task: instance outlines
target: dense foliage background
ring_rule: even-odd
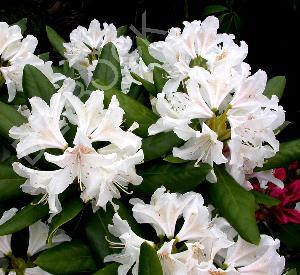
[[[166,30],[172,26],[180,26],[183,20],[201,19],[205,17],[205,8],[210,5],[223,5],[229,8],[230,15],[226,16],[222,22],[223,31],[234,33],[240,40],[244,40],[249,46],[249,54],[246,60],[252,67],[253,72],[260,68],[266,71],[269,77],[277,75],[285,75],[287,79],[287,87],[281,102],[287,114],[287,120],[292,122],[281,135],[279,138],[282,142],[298,135],[300,126],[299,105],[297,98],[299,92],[296,65],[296,60],[299,56],[297,41],[297,14],[299,10],[299,0],[278,0],[274,1],[268,0],[261,1],[257,0],[229,0],[225,1],[215,0],[135,0],[122,1],[116,0],[105,1],[97,0],[1,0],[0,7],[0,20],[13,23],[24,17],[28,17],[28,32],[40,38],[37,52],[43,52],[48,51],[48,42],[45,31],[45,25],[51,26],[67,40],[69,33],[79,25],[88,26],[89,22],[95,18],[102,22],[113,23],[117,26],[126,25],[133,25],[141,31],[142,15],[146,10],[146,24],[148,28]],[[53,51],[51,60],[60,59]]]

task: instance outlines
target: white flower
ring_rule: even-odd
[[[48,247],[47,242],[48,235],[49,233],[49,226],[44,223],[40,221],[38,221],[29,227],[29,242],[27,251],[27,255],[30,257],[47,248]],[[52,240],[52,246],[57,245],[63,242],[69,241],[72,239],[62,230],[58,230],[56,234],[54,236]]]
[[[149,52],[162,63],[162,67],[168,72],[170,78],[164,87],[163,91],[167,93],[171,86],[177,89],[181,81],[185,81],[193,67],[201,68],[211,71],[222,73],[231,69],[239,66],[247,54],[247,46],[243,41],[240,47],[233,42],[234,35],[218,34],[219,22],[216,17],[211,16],[202,21],[184,22],[184,28],[182,31],[178,28],[172,28],[164,41],[156,42],[149,45]]]
[[[190,59],[189,57],[183,54],[183,48],[181,36],[181,30],[178,28],[170,28],[168,35],[164,41],[155,42],[149,45],[149,50],[150,54],[163,63],[162,67],[167,71],[170,76],[180,82],[184,77],[185,74],[187,74],[189,61]]]
[[[262,167],[266,158],[274,156],[279,149],[279,142],[276,138],[274,131],[284,122],[284,112],[281,106],[278,106],[278,99],[271,97],[273,98],[261,107],[257,108],[252,112],[247,115],[236,115],[234,109],[229,111],[229,115],[228,119],[231,125],[231,138],[228,144],[230,151],[230,160],[228,169],[238,182],[243,185],[245,184],[245,175],[251,175],[255,167]]]
[[[131,147],[135,150],[141,147],[141,139],[129,131],[123,131],[120,127],[123,122],[123,118],[124,112],[122,108],[120,108],[119,103],[115,95],[113,96],[109,105],[108,109],[104,110],[103,102],[104,98],[104,92],[98,90],[93,92],[84,105],[77,97],[70,93],[66,94],[68,101],[74,110],[75,114],[69,109],[66,115],[73,124],[77,125],[80,132],[90,138],[92,142],[99,141],[108,141],[123,149],[127,147]]]
[[[55,214],[61,211],[61,207],[58,197],[70,184],[77,183],[82,191],[81,197],[85,202],[92,200],[96,207],[103,207],[114,198],[120,198],[120,190],[126,192],[129,183],[136,185],[142,183],[142,178],[136,174],[135,166],[143,161],[144,156],[141,147],[141,138],[130,132],[138,126],[135,122],[126,132],[121,128],[124,112],[115,96],[111,100],[108,108],[104,109],[103,103],[104,97],[103,91],[93,91],[85,104],[70,92],[75,88],[75,82],[67,78],[58,92],[52,96],[49,107],[41,98],[31,98],[32,112],[28,119],[30,122],[19,127],[13,127],[10,132],[11,136],[20,140],[17,146],[18,158],[39,150],[49,148],[58,148],[63,150],[62,155],[55,155],[48,153],[44,154],[46,161],[56,165],[59,169],[52,171],[41,171],[25,167],[20,163],[14,163],[13,168],[17,174],[28,179],[22,186],[23,191],[32,195],[43,194],[41,201],[48,201],[50,212]],[[60,129],[62,124],[61,119],[63,115],[78,128],[73,143],[74,147],[68,147]],[[110,144],[96,151],[91,144],[97,141],[110,142]],[[62,112],[65,105],[67,105],[66,111]]]
[[[0,236],[0,258],[1,258],[10,253],[11,253],[11,235],[7,235],[5,236]],[[11,209],[4,212],[0,220],[0,225],[4,224],[5,222],[9,220],[15,215],[18,210],[19,209],[13,208],[11,208]]]
[[[13,100],[17,91],[22,91],[22,79],[23,69],[26,64],[43,64],[43,61],[33,54],[38,42],[34,36],[29,35],[22,40],[23,36],[22,36],[20,27],[16,25],[10,26],[4,22],[0,22],[0,83],[3,76],[8,89],[9,98],[9,102]]]
[[[126,66],[126,63],[132,43],[131,39],[127,35],[127,37],[122,36],[117,38],[117,31],[116,27],[112,24],[103,23],[103,29],[101,29],[100,23],[95,19],[91,21],[88,29],[84,28],[86,27],[79,26],[71,32],[70,37],[70,43],[64,43],[65,51],[65,56],[69,62],[70,66],[71,66],[78,70],[81,76],[84,80],[87,85],[91,80],[93,72],[94,71],[98,61],[98,57],[100,56],[101,50],[106,43],[111,42],[116,46],[120,59],[121,67]]]
[[[115,236],[120,239],[121,243],[108,241],[113,248],[122,248],[121,253],[107,256],[104,261],[115,261],[121,264],[117,274],[125,275],[133,265],[133,275],[138,274],[138,268],[139,252],[141,244],[146,241],[156,249],[164,274],[169,275],[200,275],[223,274],[233,275],[242,274],[281,274],[284,267],[284,259],[276,251],[279,247],[279,241],[265,235],[261,235],[261,243],[257,246],[249,243],[238,237],[236,242],[237,233],[225,219],[219,217],[211,218],[212,205],[206,208],[203,204],[203,199],[201,195],[193,192],[182,194],[170,193],[166,192],[165,188],[161,187],[152,195],[150,204],[145,204],[141,199],[133,199],[129,202],[133,204],[133,215],[138,223],[149,224],[155,229],[160,241],[154,243],[139,237],[133,232],[127,222],[123,220],[116,213],[113,219],[114,224],[109,226],[109,231]]]
[[[218,110],[221,104],[228,95],[229,95],[233,88],[233,82],[234,82],[228,72],[224,71],[209,72],[203,68],[199,67],[196,67],[191,69],[189,73],[190,79],[188,82],[194,82],[194,87],[198,84],[201,88],[198,93],[200,94],[209,107],[213,110]]]
[[[153,83],[153,70],[151,65],[147,66],[139,55],[137,50],[136,50],[131,53],[128,54],[126,59],[123,63],[123,65],[121,69],[122,75],[122,77],[121,88],[124,93],[128,93],[130,89],[132,83],[133,83],[140,85],[142,84],[131,76],[131,72],[136,74],[142,78],[152,83]]]
[[[266,235],[261,235],[261,240],[258,246],[249,243],[244,241],[240,236],[234,245],[228,248],[226,257],[224,262],[226,266],[233,267],[239,272],[236,274],[274,275],[278,275],[282,274],[285,265],[285,261],[284,257],[280,256],[276,251],[279,247],[280,243],[278,239],[273,239]]]
[[[10,129],[9,133],[12,138],[19,140],[16,148],[18,156],[18,159],[37,151],[49,148],[56,148],[64,150],[68,145],[61,132],[61,114],[64,107],[64,103],[65,99],[61,93],[55,93],[50,100],[50,106],[45,101],[38,97],[34,97],[29,100],[32,108],[31,114],[28,118],[28,123],[22,125],[18,127],[15,126]]]
[[[175,227],[177,220],[182,214],[184,208],[193,200],[196,195],[195,193],[187,193],[183,195],[178,194],[174,193],[168,193],[163,186],[155,191],[151,198],[150,204],[146,204],[142,201],[138,199],[133,199],[129,202],[134,205],[132,209],[134,218],[140,223],[150,223],[155,230],[158,236],[166,236],[170,238],[174,237],[175,231]]]
[[[226,167],[229,172],[243,187],[250,189],[247,180],[251,175],[255,167],[261,167],[266,159],[272,157],[278,151],[279,143],[275,136],[276,130],[286,119],[282,107],[278,105],[278,99],[275,95],[270,99],[263,94],[266,85],[267,77],[265,72],[260,70],[251,76],[249,64],[243,62],[247,54],[248,50],[246,43],[242,41],[239,46],[235,43],[233,35],[221,34],[217,33],[219,25],[218,19],[214,17],[209,17],[202,21],[184,22],[184,29],[172,28],[164,41],[157,42],[150,44],[149,51],[156,59],[162,63],[158,65],[168,72],[169,78],[164,87],[162,92],[157,95],[157,100],[153,100],[154,109],[160,116],[156,123],[150,126],[148,131],[150,135],[162,132],[174,131],[178,137],[188,142],[181,148],[173,148],[173,155],[184,159],[202,161],[211,164],[227,163]],[[191,124],[198,120],[204,127],[203,133],[192,128]],[[210,181],[217,181],[212,171],[206,178]],[[225,143],[224,150],[226,157],[222,154],[223,146],[221,142]]]
[[[188,141],[180,148],[173,148],[173,155],[182,159],[189,160],[196,160],[195,166],[201,161],[209,164],[213,167],[213,163],[219,164],[227,162],[227,160],[222,152],[223,147],[223,143],[217,139],[217,134],[213,131],[204,123],[202,125],[202,132],[194,130],[188,126],[183,127],[179,127],[175,129],[175,133],[181,138]],[[215,182],[216,180],[215,174],[212,171],[208,176],[208,180]]]
[[[240,109],[245,110],[249,112],[258,108],[257,103],[263,101],[266,97],[262,94],[266,86],[267,76],[265,72],[260,70],[253,75],[245,78],[242,74],[242,79],[237,88],[235,93],[230,103],[233,109]]]
[[[188,114],[188,104],[189,100],[187,95],[177,92],[179,93],[173,93],[168,95],[160,92],[157,96],[157,99],[155,107],[157,112],[160,114],[161,118],[159,118],[157,122],[149,127],[148,131],[150,135],[153,135],[162,132],[168,132],[174,130],[175,127],[179,125],[186,124],[190,123],[190,118]]]
[[[4,22],[0,22],[0,86],[3,78],[7,86],[9,96],[8,101],[11,102],[15,97],[17,91],[22,91],[22,78],[24,66],[28,64],[35,66],[44,73],[49,80],[54,84],[58,81],[66,77],[59,73],[54,73],[51,66],[52,62],[45,62],[34,54],[35,49],[38,43],[37,39],[31,35],[27,35],[24,39],[21,33],[21,28],[16,25],[10,26]]]
[[[58,81],[66,79],[66,78],[63,74],[59,73],[55,73],[53,70],[52,66],[52,62],[51,61],[47,61],[42,64],[38,64],[34,66],[41,71],[49,80],[53,85],[54,83],[55,88],[59,88],[59,85],[55,83],[59,82]]]
[[[25,266],[22,265],[22,271],[26,275],[51,275],[51,274],[43,270],[38,266],[34,267],[26,267],[26,261],[30,260],[31,257],[40,252],[48,248],[47,241],[49,230],[49,226],[44,223],[38,220],[37,222],[29,226],[29,242],[27,252],[28,259],[24,260]],[[11,244],[10,242],[12,235],[0,236],[0,258],[7,256],[9,260],[13,253],[11,248]],[[53,238],[52,242],[52,246],[57,245],[63,242],[69,241],[72,239],[66,235],[64,231],[59,229]],[[18,210],[15,207],[5,212],[0,220],[0,224],[2,224],[9,220],[15,215]],[[8,274],[12,275],[17,273],[13,270],[9,270]],[[6,274],[4,269],[0,269],[0,274]],[[30,266],[32,266],[32,261],[30,261]]]
[[[157,254],[160,260],[161,265],[163,270],[163,274],[168,275],[177,275],[190,274],[189,271],[189,267],[186,263],[186,261],[190,258],[192,258],[192,254],[190,248],[186,251],[180,253],[172,254],[172,250],[174,246],[175,239],[170,240],[172,241],[166,242],[165,242],[161,248],[157,251]]]
[[[248,175],[248,179],[255,178],[257,179],[259,183],[261,188],[266,189],[267,187],[268,182],[271,182],[281,188],[284,188],[284,183],[279,179],[274,176],[274,171],[272,170],[266,170],[268,171],[264,171],[256,172],[252,174]]]
[[[134,233],[131,229],[127,222],[127,221],[121,219],[117,212],[113,217],[113,224],[108,227],[111,234],[120,239],[121,243],[117,243],[109,241],[110,245],[114,248],[118,248],[122,250],[120,254],[114,254],[106,256],[104,260],[106,262],[115,261],[121,264],[118,268],[118,275],[126,275],[132,266],[132,275],[138,275],[138,268],[140,249],[141,244],[147,240],[141,238]],[[154,243],[146,241],[151,245]]]

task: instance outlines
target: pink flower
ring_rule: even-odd
[[[269,181],[267,189],[261,189],[257,183],[253,183],[253,188],[254,190],[268,195],[279,200],[281,202],[277,205],[272,207],[261,206],[259,210],[256,212],[256,216],[257,220],[264,220],[276,222],[281,224],[292,223],[300,224],[300,211],[295,209],[295,205],[300,199],[300,179],[294,179],[286,183],[285,184],[284,188],[280,188],[274,184]],[[283,181],[288,180],[285,168],[279,168],[274,170],[274,176],[279,179]],[[299,167],[298,163],[292,163],[289,168],[289,172],[295,172]]]
[[[270,208],[270,212],[277,222],[284,224],[291,222],[291,223],[295,223],[300,224],[300,212],[294,208],[296,202],[300,200],[300,180],[296,179],[290,183],[286,184],[284,188],[282,189],[269,182],[267,190],[268,194],[269,195],[281,201],[280,204]]]

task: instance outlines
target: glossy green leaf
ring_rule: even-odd
[[[119,57],[117,49],[113,43],[109,42],[102,48],[98,63],[95,69],[93,76],[93,80],[89,87],[89,90],[93,90],[98,89],[105,91],[109,90],[113,88],[116,89],[121,90],[121,84],[122,78]]]
[[[144,88],[142,86],[135,83],[132,83],[128,92],[127,95],[133,98],[134,99],[138,100],[139,96],[140,98],[141,93],[143,93]]]
[[[56,91],[55,87],[53,85],[45,75],[39,70],[35,67],[31,65],[27,64],[24,68],[22,82],[24,95],[29,99],[36,96],[41,98],[47,102],[48,104],[50,101],[51,97]]]
[[[54,29],[48,26],[46,26],[46,30],[47,36],[51,44],[56,51],[63,57],[64,57],[65,49],[63,45],[63,44],[65,41]]]
[[[285,274],[286,275],[297,275],[297,270],[295,269],[290,269],[292,270],[288,270]]]
[[[90,247],[95,255],[100,264],[102,264],[105,257],[110,254],[115,253],[110,247],[107,238],[114,241],[120,241],[113,236],[112,236],[108,230],[108,225],[112,223],[112,219],[115,212],[111,205],[107,205],[106,212],[102,208],[89,217],[86,224],[85,229],[86,236]],[[126,220],[134,232],[138,235],[142,237],[145,235],[139,225],[133,217],[131,212],[129,212],[127,207],[119,201],[114,202],[119,206],[118,213],[122,219]]]
[[[189,161],[185,160],[184,160],[178,157],[174,157],[173,155],[170,155],[166,156],[163,160],[170,163],[178,163],[176,164],[181,163],[185,163]]]
[[[82,241],[76,240],[72,240],[71,242],[67,242],[56,246],[42,252],[35,261],[35,263],[44,270],[49,272],[53,274],[58,274],[62,275],[67,274],[78,274],[86,272],[90,274],[98,269],[93,257],[91,250]]]
[[[156,250],[150,245],[146,242],[144,242],[141,246],[140,248],[139,265],[138,275],[163,275],[163,273],[159,258],[158,258]]]
[[[161,64],[161,62],[156,59],[152,56],[150,55],[149,50],[148,48],[150,43],[149,42],[148,40],[137,36],[136,41],[139,53],[145,64],[148,65],[152,63],[156,63]]]
[[[11,166],[5,165],[0,164],[0,202],[5,201],[12,199],[14,199],[20,197],[24,194],[20,188],[20,184],[21,185],[25,182],[24,178],[18,176],[14,171]]]
[[[126,25],[119,27],[117,30],[117,37],[123,36],[127,35],[128,29],[127,25]]]
[[[282,97],[285,87],[286,83],[286,79],[285,76],[277,76],[268,80],[264,93],[264,95],[271,99],[272,95],[276,95],[279,99]]]
[[[143,237],[145,236],[143,229],[141,228],[139,223],[137,222],[133,216],[132,211],[128,209],[131,209],[131,207],[129,208],[120,201],[116,201],[117,205],[119,206],[118,213],[122,219],[127,221],[131,228],[138,236]]]
[[[38,57],[42,59],[42,60],[46,62],[47,61],[49,60],[50,54],[49,52],[44,52],[46,53],[39,54]]]
[[[154,82],[157,92],[161,92],[162,91],[164,86],[168,79],[168,73],[163,69],[159,67],[155,66],[153,72],[153,78]]]
[[[255,170],[260,171],[262,171],[280,167],[283,167],[296,160],[300,160],[300,139],[295,140],[281,143],[280,146],[279,150],[274,157],[271,158],[266,160],[265,163],[262,168],[258,168]]]
[[[136,74],[132,72],[131,71],[131,76],[136,80],[140,82],[148,92],[154,96],[158,95],[157,94],[157,91],[155,85],[152,83],[144,79]]]
[[[199,167],[194,167],[194,162],[183,163],[179,164],[169,163],[163,161],[156,162],[141,168],[138,172],[139,175],[143,177],[143,181],[141,185],[135,186],[132,188],[140,193],[145,194],[152,194],[155,190],[163,185],[172,192],[185,192],[190,190],[194,188],[198,185],[205,180],[206,176],[211,170],[211,166],[207,164],[200,164]]]
[[[181,146],[180,145],[184,142],[173,132],[169,132],[165,133],[161,133],[151,136],[147,137],[142,140],[142,147],[144,154],[144,160],[147,161],[153,160],[161,157],[164,156],[172,151],[173,147]]]
[[[50,245],[52,243],[52,239],[57,231],[61,226],[74,218],[81,212],[84,207],[84,203],[82,201],[79,197],[74,197],[63,204],[62,211],[53,217],[53,218],[49,227],[49,232],[47,241]]]
[[[134,131],[137,134],[142,137],[148,136],[148,129],[150,125],[154,124],[157,120],[158,116],[149,109],[134,99],[127,95],[117,90],[110,90],[105,92],[105,97],[104,101],[106,106],[108,106],[113,95],[115,95],[119,101],[120,105],[125,112],[124,119],[125,117],[124,126],[129,127],[134,123],[132,122],[136,122],[139,124],[139,128]]]
[[[280,200],[278,200],[272,197],[262,193],[255,191],[250,191],[253,195],[257,204],[262,204],[269,207],[275,206],[279,204],[280,202]]]
[[[27,28],[27,18],[22,18],[22,19],[13,24],[14,25],[18,25],[21,29],[21,33],[24,34]]]
[[[36,203],[39,201],[40,197],[39,198],[35,200],[30,204],[26,206],[20,210],[10,219],[0,226],[0,236],[2,236],[14,233],[19,231],[29,226],[39,220],[45,216],[49,213],[49,209],[48,205],[38,204]]]
[[[103,268],[94,273],[93,275],[117,275],[118,273],[118,265],[115,263],[111,263],[113,264],[109,264]]]
[[[9,138],[9,130],[14,126],[19,126],[27,122],[26,118],[21,115],[14,107],[4,103],[0,101],[0,135],[5,138]]]
[[[230,224],[234,227],[242,238],[251,243],[258,244],[260,239],[260,236],[255,216],[255,201],[254,196],[239,185],[227,172],[224,168],[216,166],[214,170],[217,177],[217,183],[213,183],[209,184],[210,194],[215,207],[219,211],[220,215],[227,219]]]
[[[210,5],[206,7],[205,7],[202,13],[202,16],[206,17],[206,16],[218,13],[221,13],[229,11],[230,10],[226,7],[222,5]]]
[[[102,264],[105,257],[106,256],[113,253],[113,250],[109,247],[109,243],[106,239],[106,235],[108,239],[111,236],[108,230],[108,224],[112,224],[112,219],[114,212],[111,207],[107,207],[105,212],[102,208],[89,217],[85,226],[85,231],[89,246],[95,256],[95,258],[99,264]]]

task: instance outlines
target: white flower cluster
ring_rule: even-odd
[[[78,70],[85,83],[89,85],[103,47],[106,43],[111,42],[115,45],[118,51],[120,61],[122,77],[122,91],[126,93],[129,91],[130,86],[133,82],[138,83],[131,77],[130,72],[135,72],[141,75],[146,75],[148,71],[147,67],[139,56],[137,50],[131,52],[132,42],[131,38],[127,36],[118,36],[116,27],[112,24],[103,23],[103,29],[102,30],[98,20],[94,19],[90,24],[88,30],[85,27],[79,26],[70,33],[70,43],[64,43],[65,51],[65,56],[71,66]]]
[[[243,61],[247,54],[247,46],[245,42],[241,42],[240,46],[235,43],[233,35],[217,33],[219,25],[218,19],[214,17],[209,17],[202,21],[184,22],[184,29],[172,28],[164,41],[156,42],[149,45],[149,52],[163,64],[156,66],[161,66],[169,75],[162,92],[158,94],[154,102],[155,108],[161,118],[148,129],[150,135],[162,132],[174,131],[178,136],[186,142],[182,147],[173,149],[173,155],[185,160],[196,160],[196,165],[201,161],[211,165],[225,163],[229,172],[243,187],[250,188],[246,178],[253,173],[254,167],[262,167],[265,159],[274,156],[279,149],[279,143],[276,138],[274,132],[285,120],[285,114],[282,107],[278,105],[278,99],[275,95],[270,99],[263,95],[267,79],[266,73],[260,70],[251,76],[249,65]],[[212,182],[217,181],[213,172],[206,178]]]
[[[156,65],[167,73],[163,90],[154,97],[150,96],[153,109],[161,117],[148,129],[149,135],[173,131],[184,141],[183,147],[173,148],[173,155],[184,160],[194,160],[196,167],[201,161],[213,165],[225,164],[227,171],[246,189],[252,188],[247,179],[256,176],[264,187],[269,180],[279,185],[283,185],[267,171],[253,173],[256,167],[262,167],[266,159],[272,157],[279,149],[279,143],[275,136],[276,130],[285,120],[285,114],[275,95],[269,99],[263,94],[267,79],[266,73],[260,70],[252,75],[250,67],[244,60],[247,54],[246,42],[235,44],[233,35],[218,34],[219,23],[217,18],[209,17],[203,21],[184,22],[184,29],[172,28],[164,41],[149,44],[149,53],[159,62],[145,65],[137,50],[132,50],[132,40],[126,36],[119,36],[115,25],[104,23],[102,29],[97,19],[91,22],[88,29],[80,26],[70,33],[70,42],[63,44],[68,64],[78,71],[86,86],[90,83],[104,45],[110,42],[116,46],[120,61],[122,80],[121,86],[124,93],[129,91],[132,83],[141,84],[131,76],[132,72],[153,84],[153,71]],[[10,128],[9,136],[17,141],[16,151],[19,162],[13,163],[14,172],[27,179],[21,187],[24,193],[41,196],[40,202],[48,202],[50,213],[57,214],[62,210],[59,196],[71,185],[77,185],[84,203],[91,201],[94,209],[105,208],[108,202],[114,205],[113,199],[121,197],[120,191],[128,192],[128,184],[139,185],[144,179],[136,173],[136,165],[143,163],[142,139],[132,132],[140,126],[135,121],[128,129],[123,127],[124,113],[116,96],[111,96],[109,106],[104,106],[105,91],[92,91],[87,99],[76,95],[74,80],[52,70],[52,62],[45,62],[34,54],[38,39],[30,35],[23,38],[20,27],[0,22],[0,87],[6,82],[9,95],[9,101],[13,101],[17,91],[22,91],[22,74],[26,64],[34,65],[52,82],[57,90],[48,102],[39,97],[29,98],[30,109],[18,108],[29,122]],[[263,234],[259,245],[250,244],[241,238],[225,219],[212,216],[212,207],[206,207],[200,194],[192,192],[181,194],[167,192],[163,186],[153,193],[150,204],[146,204],[140,199],[131,199],[133,215],[137,222],[155,231],[158,238],[150,241],[136,234],[125,221],[116,213],[108,230],[122,242],[109,242],[113,248],[123,248],[120,253],[107,256],[105,262],[119,262],[118,275],[126,275],[131,269],[133,275],[138,275],[138,266],[141,244],[146,242],[156,250],[165,275],[199,275],[236,274],[253,275],[262,274],[273,275],[282,274],[286,260],[278,254],[279,241]],[[27,253],[29,258],[45,248],[49,229],[47,225],[39,221],[29,227],[29,244]],[[41,152],[45,159],[42,170],[26,167],[22,158]],[[0,258],[5,257],[14,260],[11,250],[11,235],[0,237]],[[26,274],[50,274],[37,267],[28,266],[22,272]],[[0,225],[10,219],[17,210],[12,209],[4,213]],[[63,233],[56,235],[53,241],[57,243],[71,239]],[[17,275],[19,271],[0,269],[0,274]],[[213,169],[207,176],[208,181],[217,182]]]
[[[9,97],[8,101],[12,101],[15,97],[17,91],[22,91],[22,78],[24,66],[27,64],[33,65],[43,72],[53,84],[60,80],[65,79],[64,75],[58,73],[54,73],[51,66],[52,62],[49,61],[45,62],[40,58],[34,54],[35,49],[38,43],[38,39],[31,35],[27,35],[24,39],[20,27],[16,25],[10,26],[4,22],[0,22],[0,88],[5,81],[7,86]]]
[[[140,247],[142,243],[146,242],[155,248],[165,275],[201,275],[224,274],[233,275],[242,274],[255,275],[259,274],[272,275],[279,275],[283,272],[285,261],[276,251],[279,247],[279,240],[275,240],[266,235],[261,235],[261,240],[258,246],[248,243],[239,236],[237,237],[234,229],[229,225],[225,219],[217,217],[212,218],[210,208],[205,206],[201,195],[193,192],[183,194],[169,193],[163,187],[156,190],[151,199],[150,204],[146,204],[139,199],[131,199],[133,215],[138,223],[152,225],[160,239],[159,243],[143,239],[134,233],[127,222],[121,219],[118,214],[114,214],[113,223],[109,228],[110,233],[120,239],[121,243],[110,242],[113,247],[122,249],[121,253],[110,255],[105,258],[105,262],[114,261],[120,263],[118,270],[118,275],[125,275],[132,267],[132,274],[137,275]]]
[[[135,173],[135,165],[141,163],[144,157],[141,147],[141,138],[130,132],[139,126],[134,123],[126,132],[121,128],[124,112],[115,96],[113,96],[107,109],[103,105],[104,91],[93,91],[88,100],[84,103],[72,93],[75,87],[74,80],[67,78],[61,88],[51,98],[49,105],[39,97],[34,97],[29,100],[31,105],[31,112],[28,118],[28,123],[10,129],[10,136],[18,141],[16,149],[19,159],[35,152],[51,148],[60,149],[63,154],[55,155],[47,152],[43,153],[48,162],[56,165],[59,169],[52,171],[41,171],[28,168],[20,163],[14,163],[13,167],[16,173],[28,179],[22,186],[22,190],[33,195],[43,194],[43,200],[48,200],[50,212],[57,213],[62,209],[58,197],[72,183],[78,183],[82,192],[81,197],[84,201],[93,200],[96,207],[105,207],[108,202],[120,197],[119,189],[126,192],[128,183],[136,185],[142,183],[142,178]],[[73,145],[69,145],[61,132],[68,130],[67,121],[76,126],[76,134],[73,141]],[[92,145],[96,142],[102,142],[103,146],[97,150]]]
[[[29,241],[27,251],[27,258],[25,262],[24,259],[15,257],[12,252],[11,241],[12,235],[0,236],[0,259],[4,258],[4,257],[8,258],[11,264],[9,265],[8,270],[4,270],[4,268],[0,268],[0,275],[6,275],[4,274],[13,275],[19,274],[30,275],[52,275],[39,267],[34,265],[32,261],[31,257],[44,250],[48,248],[47,241],[49,230],[48,225],[40,221],[38,221],[30,226],[29,227]],[[52,239],[52,246],[57,245],[63,242],[69,241],[72,239],[68,236],[67,236],[63,230],[59,229]],[[4,223],[9,220],[17,213],[18,209],[14,208],[4,212],[0,220],[0,225]]]

